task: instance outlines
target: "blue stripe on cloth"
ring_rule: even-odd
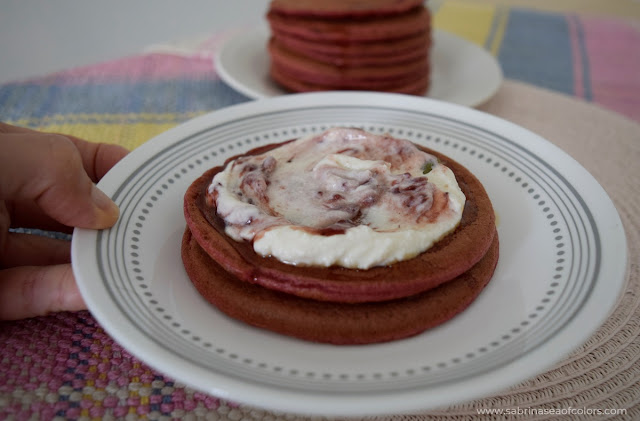
[[[203,80],[184,80],[76,85],[68,84],[56,85],[32,83],[13,83],[0,86],[0,120],[13,120],[29,118],[41,118],[54,115],[85,114],[166,113],[187,113],[213,110],[230,105],[245,102],[249,99],[235,91],[220,80]]]
[[[574,81],[571,42],[567,21],[563,15],[511,8],[506,29],[498,57],[502,67],[505,77],[519,80],[531,83],[554,90],[570,94],[574,94]]]

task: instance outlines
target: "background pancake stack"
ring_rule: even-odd
[[[303,0],[272,0],[267,16],[272,36],[267,46],[271,60],[270,75],[279,84],[291,91],[298,92],[329,90],[369,90],[424,95],[429,87],[431,35],[430,15],[422,0],[345,0],[325,1]]]

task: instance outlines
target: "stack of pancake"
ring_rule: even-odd
[[[362,344],[395,340],[415,335],[450,319],[468,307],[490,281],[498,260],[498,239],[493,208],[487,193],[477,178],[464,167],[442,154],[423,148],[452,170],[466,199],[461,221],[456,229],[418,256],[386,266],[379,266],[364,270],[339,267],[298,266],[284,263],[272,257],[263,257],[254,251],[251,242],[233,240],[225,234],[225,223],[217,214],[215,206],[208,194],[208,189],[215,174],[223,170],[222,166],[210,169],[191,184],[184,197],[184,210],[187,223],[182,245],[182,259],[190,280],[205,299],[231,317],[255,326],[310,341],[338,344]],[[270,145],[246,154],[261,154],[278,145]]]
[[[290,91],[299,92],[327,90],[369,90],[424,95],[429,87],[431,35],[430,15],[422,0],[272,0],[267,16],[272,34],[268,44],[268,51],[271,59],[270,72],[272,79]]]

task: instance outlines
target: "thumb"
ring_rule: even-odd
[[[0,200],[32,200],[48,215],[62,224],[75,227],[100,229],[112,226],[119,216],[119,210],[113,201],[95,186],[85,171],[80,153],[73,143],[63,135],[39,133],[14,133],[2,136],[0,145],[7,153],[0,155],[0,166],[8,176],[0,179]]]

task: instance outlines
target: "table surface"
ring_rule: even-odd
[[[617,207],[626,230],[630,257],[627,288],[613,314],[594,336],[553,369],[497,395],[416,416],[410,419],[478,419],[477,408],[558,408],[623,409],[627,413],[613,418],[640,419],[640,280],[639,276],[640,250],[640,187],[637,163],[640,159],[640,27],[637,1],[611,1],[608,10],[600,10],[604,2],[490,1],[449,0],[435,3],[434,25],[482,46],[499,60],[506,79],[494,98],[477,108],[521,125],[552,141],[578,160],[601,183]],[[89,312],[63,313],[21,321],[0,323],[0,418],[29,419],[139,419],[201,418],[206,419],[291,419],[295,416],[271,413],[198,392],[169,378],[136,359],[107,335]],[[211,62],[226,33],[217,31],[186,42],[148,48],[143,52],[25,80],[0,84],[0,118],[8,123],[74,135],[91,140],[117,143],[132,149],[169,128],[203,113],[250,100],[221,82]],[[575,413],[538,419],[597,419]],[[508,419],[486,415],[483,419]]]

